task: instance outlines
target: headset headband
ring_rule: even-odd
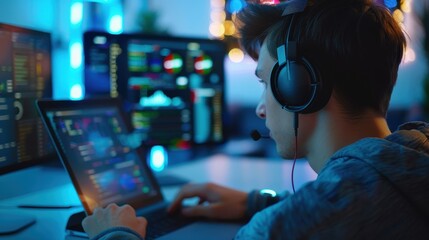
[[[284,6],[284,10],[282,14],[282,16],[286,16],[292,14],[300,12],[303,12],[305,8],[307,5],[307,0],[291,0],[280,4],[283,6]]]
[[[307,6],[307,0],[289,0],[291,1],[284,2],[280,4],[284,9],[283,13],[282,14],[283,18],[285,16],[292,15],[291,23],[290,23],[287,35],[287,38],[288,44],[279,46],[277,50],[278,61],[279,65],[285,64],[289,58],[290,59],[295,60],[297,56],[296,50],[297,48],[296,44],[297,45],[296,41],[290,41],[290,34],[294,19],[294,15],[293,14],[299,13],[304,11],[306,6]],[[286,53],[288,53],[288,58],[286,58]]]

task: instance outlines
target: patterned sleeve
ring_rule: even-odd
[[[115,227],[106,230],[102,232],[90,240],[144,240],[138,233],[126,227]]]

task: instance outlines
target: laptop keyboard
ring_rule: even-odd
[[[157,212],[157,214],[149,215],[150,216],[145,216],[148,222],[146,234],[146,239],[154,239],[166,234],[183,227],[194,222],[196,220],[177,215],[170,215],[163,211],[161,212]]]
[[[180,215],[169,215],[164,208],[150,215],[145,216],[148,222],[147,230],[145,240],[154,239],[180,228],[192,223],[197,220],[195,219],[186,218]],[[74,214],[69,218],[66,229],[75,233],[84,232],[82,227],[81,222],[86,215],[83,211],[78,213]]]

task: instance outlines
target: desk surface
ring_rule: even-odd
[[[13,173],[0,177],[0,186],[2,190],[0,194],[0,215],[9,214],[27,214],[36,217],[35,224],[16,234],[12,235],[0,236],[0,239],[46,239],[65,239],[65,226],[70,215],[82,210],[78,197],[64,169],[36,169],[27,170],[16,174],[20,174],[19,178],[38,179],[50,179],[51,182],[46,189],[36,185],[44,184],[36,180],[29,183],[32,189],[18,194],[15,185],[16,177]],[[210,157],[172,166],[166,169],[163,174],[176,176],[187,179],[193,182],[213,182],[244,191],[249,191],[253,189],[270,188],[277,191],[292,190],[290,175],[293,161],[269,160],[259,158],[237,157],[231,157],[219,154]],[[297,189],[307,182],[316,178],[316,174],[304,160],[298,160],[295,167],[295,188]],[[75,206],[69,209],[22,209],[15,206],[26,205],[42,205]],[[162,187],[165,198],[170,201],[180,187]],[[43,171],[43,176],[39,175]]]

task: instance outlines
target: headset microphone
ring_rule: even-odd
[[[250,134],[251,138],[255,141],[257,141],[262,138],[271,138],[268,136],[263,136],[255,129],[253,130],[252,130]]]

